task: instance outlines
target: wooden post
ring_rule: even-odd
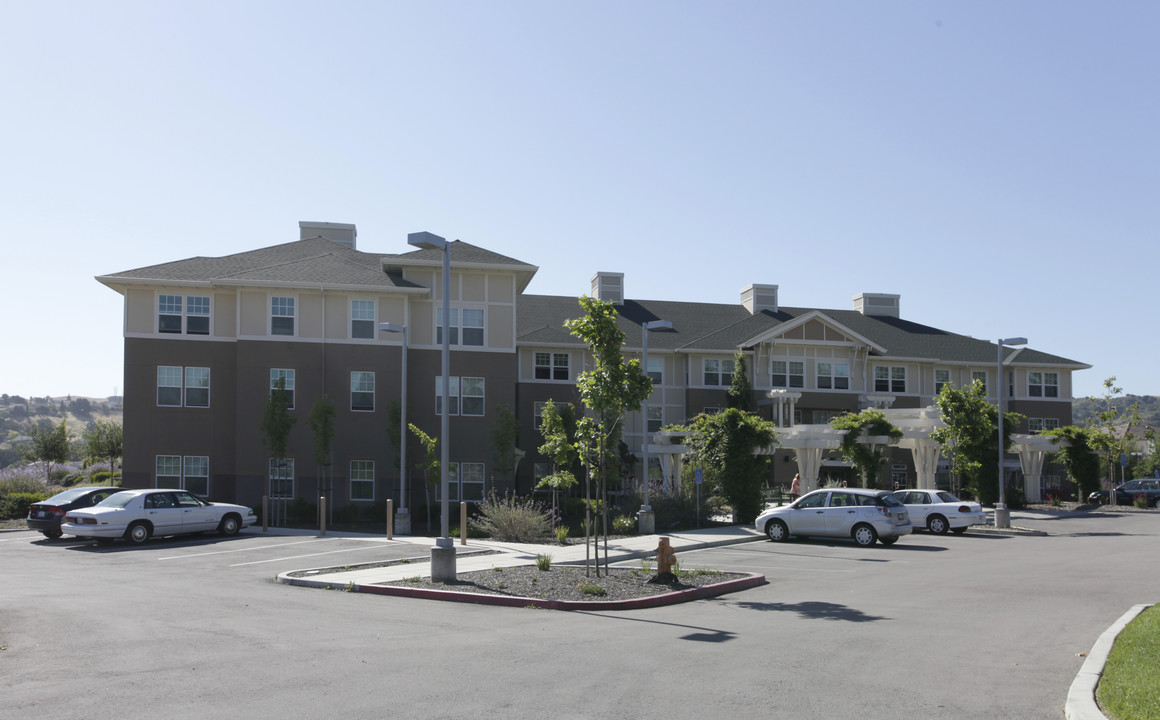
[[[262,498],[262,512],[263,532],[268,532],[269,522],[269,496],[265,494]]]
[[[467,504],[465,501],[461,501],[460,505],[461,545],[466,545],[467,535]]]
[[[319,515],[320,531],[320,535],[325,536],[326,532],[326,496],[320,496],[319,508],[320,512]]]
[[[387,539],[389,540],[393,539],[393,500],[389,498],[386,502],[386,531]]]

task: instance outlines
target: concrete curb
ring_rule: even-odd
[[[1064,712],[1067,720],[1107,720],[1096,702],[1095,693],[1109,654],[1116,638],[1128,623],[1152,604],[1141,604],[1134,606],[1123,615],[1098,638],[1069,689]]]

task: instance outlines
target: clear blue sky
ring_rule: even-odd
[[[542,267],[528,292],[581,295],[597,270],[624,272],[629,297],[733,303],[748,283],[779,284],[782,305],[848,309],[860,292],[898,293],[907,319],[986,339],[1026,335],[1034,348],[1094,365],[1076,374],[1076,395],[1099,394],[1103,378],[1114,375],[1129,394],[1160,394],[1154,287],[1160,222],[1159,4],[1154,2],[561,2],[106,2],[7,0],[0,5],[0,219],[3,229],[1,392],[106,396],[122,387],[122,299],[93,276],[198,255],[224,255],[296,239],[299,219],[356,223],[364,251],[406,252],[405,234],[422,229],[478,245]]]

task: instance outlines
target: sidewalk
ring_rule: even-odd
[[[377,567],[353,567],[349,570],[334,572],[332,568],[311,568],[280,573],[277,577],[278,582],[292,585],[327,588],[345,588],[352,585],[367,585],[397,581],[417,576],[430,577],[430,549],[434,543],[434,538],[395,536],[394,542],[405,542],[414,545],[413,561]],[[469,539],[466,546],[455,540],[457,572],[535,564],[537,554],[551,555],[553,565],[584,565],[586,550],[592,552],[591,545],[522,544]],[[680,553],[703,548],[766,540],[765,536],[748,526],[728,526],[614,539],[608,542],[608,562],[613,563],[655,555],[660,536],[668,537],[680,560]],[[317,577],[305,576],[313,570],[320,571]],[[605,556],[601,542],[601,560]]]

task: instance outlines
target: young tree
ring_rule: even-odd
[[[496,418],[491,430],[491,436],[493,448],[493,470],[505,479],[514,472],[517,462],[516,453],[519,430],[519,422],[509,406],[503,405],[497,409]]]
[[[307,419],[314,437],[314,455],[318,471],[320,491],[329,493],[333,490],[332,447],[335,434],[335,407],[328,395],[322,394],[314,403]],[[329,515],[333,515],[333,507],[328,503]]]
[[[998,499],[998,409],[986,400],[986,393],[981,382],[977,381],[961,390],[947,384],[935,399],[945,425],[933,431],[930,436],[939,444],[944,455],[950,460],[953,473],[967,478],[966,487],[984,504],[992,504]],[[1025,418],[1020,413],[1004,412],[1004,449],[1011,447],[1010,432]]]
[[[264,446],[269,450],[271,459],[276,461],[278,478],[282,479],[286,467],[285,463],[290,432],[297,419],[289,415],[289,395],[285,387],[285,378],[279,378],[269,396],[264,410],[261,425]]]
[[[558,516],[558,492],[575,486],[578,482],[572,470],[579,459],[579,453],[575,444],[575,414],[571,405],[566,405],[563,414],[550,399],[541,412],[540,432],[546,441],[537,449],[542,454],[552,460],[552,473],[539,481],[537,488],[549,487],[552,491],[552,505],[554,513]],[[565,415],[572,417],[570,422],[566,419]]]
[[[1060,447],[1055,453],[1055,460],[1063,466],[1076,487],[1077,500],[1082,500],[1099,488],[1100,458],[1090,445],[1090,430],[1073,425],[1046,430],[1042,434],[1052,438]],[[1065,438],[1068,443],[1060,443]]]
[[[116,461],[123,456],[123,426],[116,422],[97,419],[88,425],[83,436],[84,450],[86,456],[94,458],[107,459],[110,467],[110,483],[116,472]]]
[[[1103,467],[1107,468],[1108,487],[1111,491],[1117,485],[1116,470],[1121,455],[1126,455],[1132,452],[1133,439],[1130,432],[1132,425],[1140,422],[1138,402],[1134,402],[1121,412],[1115,405],[1115,399],[1123,393],[1122,388],[1115,386],[1116,376],[1106,378],[1103,383],[1105,393],[1102,399],[1090,398],[1091,402],[1102,403],[1104,410],[1097,410],[1087,422],[1087,438],[1089,447],[1103,459]],[[1115,504],[1115,493],[1110,491],[1108,502]]]
[[[693,466],[702,468],[709,480],[721,486],[723,496],[732,508],[737,522],[752,523],[763,508],[762,478],[770,456],[754,454],[759,449],[773,444],[777,437],[774,423],[736,408],[728,408],[719,413],[698,415],[689,427],[691,433],[686,440],[691,450],[688,462]]]
[[[641,368],[639,359],[626,360],[621,350],[627,337],[617,324],[617,314],[614,304],[583,296],[578,300],[585,313],[582,317],[566,321],[564,326],[587,345],[592,358],[592,367],[578,375],[577,386],[582,403],[593,412],[597,457],[597,495],[601,500],[606,566],[608,562],[608,512],[607,493],[609,477],[607,457],[616,447],[622,431],[622,419],[626,413],[639,410],[643,402],[651,391],[652,381]],[[590,466],[586,494],[591,492],[592,470]],[[596,571],[599,576],[599,560]]]
[[[727,394],[727,406],[751,413],[756,412],[757,408],[753,395],[752,383],[748,373],[746,357],[743,351],[738,350],[734,359],[734,370],[732,376],[730,388]]]
[[[425,502],[426,506],[426,521],[429,535],[431,531],[431,486],[441,483],[441,459],[438,447],[438,438],[431,437],[413,423],[408,423],[409,430],[418,438],[424,449],[424,457],[421,462],[416,463],[416,468],[422,471],[424,475]]]
[[[831,420],[831,426],[836,429],[847,431],[843,437],[840,452],[847,461],[852,463],[862,479],[863,488],[877,488],[881,465],[886,456],[885,449],[887,445],[871,445],[858,441],[863,437],[886,437],[895,442],[902,437],[903,433],[891,423],[880,410],[866,409],[858,413],[847,413]]]
[[[63,418],[59,424],[49,428],[37,428],[32,431],[30,444],[24,453],[25,459],[31,462],[39,462],[43,464],[46,483],[51,484],[51,473],[54,465],[68,462],[70,454],[72,437],[66,426],[66,422]]]

